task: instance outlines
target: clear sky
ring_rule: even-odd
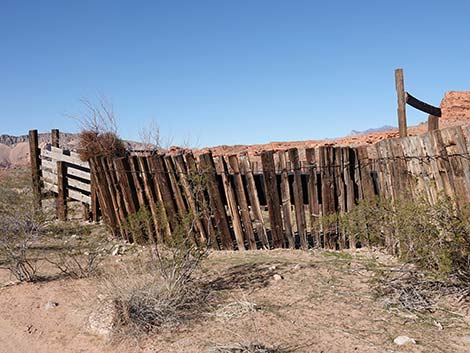
[[[77,123],[66,116],[81,112],[80,98],[93,99],[102,93],[113,102],[118,119],[121,137],[138,140],[140,129],[156,121],[163,135],[172,138],[175,144],[188,140],[199,147],[222,144],[246,144],[343,136],[351,131],[396,124],[396,96],[394,84],[394,68],[404,67],[406,89],[427,102],[438,105],[446,90],[470,90],[470,1],[350,1],[202,0],[134,1],[0,0],[0,133],[25,134],[29,129],[77,131]],[[408,108],[409,123],[413,124],[426,119],[426,115]]]

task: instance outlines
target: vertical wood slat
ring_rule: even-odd
[[[246,237],[248,242],[249,248],[252,250],[256,250],[257,248],[255,237],[247,200],[245,193],[242,177],[240,173],[240,166],[237,155],[230,155],[228,158],[229,164],[234,174],[233,174],[235,189],[240,208],[241,215]]]
[[[144,188],[143,181],[141,177],[142,174],[139,168],[138,157],[136,156],[131,156],[128,158],[129,166],[130,170],[129,171],[131,175],[135,189],[135,194],[137,198],[138,204],[136,208],[140,211],[144,210],[151,213],[148,206],[149,203],[146,198]],[[155,228],[151,219],[145,218],[145,223],[148,240],[149,240],[156,245],[157,239],[155,235]]]
[[[114,206],[117,214],[117,218],[121,234],[124,239],[129,240],[128,235],[124,226],[125,226],[127,219],[126,211],[122,197],[121,189],[119,184],[117,180],[116,171],[112,159],[108,157],[103,157],[102,161],[104,168],[104,172],[107,178],[108,184],[109,189],[111,194],[114,199]]]
[[[315,247],[320,247],[321,245],[320,231],[318,221],[320,218],[320,213],[321,213],[319,201],[318,189],[318,185],[319,179],[317,175],[317,166],[315,154],[315,149],[311,148],[306,149],[306,158],[308,166],[309,175],[308,190],[309,207],[310,217],[310,225],[311,233],[313,237]]]
[[[428,131],[438,130],[439,128],[439,117],[433,115],[429,115],[428,118]]]
[[[161,209],[162,205],[160,199],[157,195],[158,191],[155,186],[154,179],[151,173],[148,161],[149,157],[139,156],[138,159],[139,168],[142,174],[143,186],[146,197],[148,201],[150,210],[152,217],[157,243],[163,243],[166,237],[168,240],[171,236],[171,232],[169,224],[165,214]]]
[[[216,227],[219,233],[221,242],[222,249],[227,250],[232,250],[233,248],[228,220],[224,205],[219,190],[218,183],[216,178],[215,165],[211,153],[210,152],[200,155],[200,166],[207,183],[211,207],[215,219]]]
[[[337,208],[337,212],[340,214],[344,214],[346,211],[346,189],[343,174],[344,170],[343,157],[343,152],[341,147],[333,147],[334,161],[334,165],[333,169],[334,173],[334,182],[336,193],[335,193]],[[346,248],[346,232],[340,232],[338,240],[338,245],[340,250]],[[337,234],[339,230],[339,226],[337,221]]]
[[[453,128],[442,129],[440,131],[449,161],[449,165],[453,174],[455,191],[456,195],[456,200],[461,210],[464,210],[466,206],[470,201],[470,193],[468,192],[470,189],[470,163],[468,159],[468,152],[466,146],[465,139],[461,127],[451,127]]]
[[[288,241],[288,246],[291,248],[295,248],[295,241],[293,233],[291,210],[292,210],[290,195],[289,181],[285,151],[279,151],[278,153],[281,172],[281,198],[283,219],[284,225],[284,229],[285,235]]]
[[[347,212],[351,211],[354,207],[356,198],[354,181],[355,177],[355,162],[356,158],[355,151],[348,147],[342,148],[343,172],[346,194],[346,210]],[[347,235],[347,245],[352,249],[356,249],[356,241],[355,236],[349,232]]]
[[[304,208],[303,193],[301,177],[301,166],[299,157],[299,153],[297,148],[292,148],[288,150],[291,165],[294,173],[294,178],[293,189],[295,210],[297,229],[299,235],[301,247],[304,249],[308,249],[308,245],[306,229],[306,221]]]
[[[58,219],[62,221],[66,221],[67,217],[67,198],[66,171],[66,167],[65,162],[61,161],[57,161],[57,173],[58,193],[56,201],[57,215]]]
[[[282,219],[280,205],[280,201],[278,191],[273,154],[273,151],[265,151],[261,153],[261,159],[266,190],[266,194],[271,228],[273,247],[278,248],[283,247],[283,234]]]
[[[336,212],[334,196],[334,179],[333,170],[332,170],[334,161],[333,148],[328,146],[319,147],[319,165],[321,173],[322,191],[322,217],[329,216]],[[336,249],[336,243],[335,238],[336,230],[330,224],[327,227],[323,226],[324,239],[325,247],[329,249]]]
[[[104,173],[102,169],[101,162],[95,157],[89,159],[92,184],[94,186],[100,206],[100,210],[104,220],[111,230],[112,234],[116,236],[118,232],[117,226],[117,222],[114,208],[112,203],[111,196],[108,189],[106,179]]]
[[[222,156],[220,156],[218,162],[220,166],[222,181],[226,197],[229,211],[231,219],[236,242],[237,244],[238,250],[246,250],[244,242],[244,234],[241,221],[240,214],[239,215],[237,200],[236,200],[234,188],[230,179],[226,161]]]
[[[205,214],[199,212],[196,202],[196,199],[190,184],[190,178],[189,172],[185,164],[184,158],[182,154],[174,156],[174,162],[176,170],[180,177],[180,182],[185,196],[188,204],[189,209],[195,222],[195,229],[199,235],[198,244],[202,245],[206,244],[208,240],[204,226],[201,219]],[[201,185],[196,185],[196,188],[203,186]],[[196,180],[193,182],[197,182]]]
[[[265,249],[269,249],[270,246],[262,213],[255,181],[252,169],[250,163],[250,161],[247,155],[240,155],[241,166],[246,178],[247,184],[248,199],[249,199],[254,220],[254,224],[258,238],[262,245]]]
[[[57,129],[52,129],[51,132],[51,144],[54,148],[55,147],[59,148],[59,130]]]
[[[397,111],[399,127],[399,133],[400,137],[406,137],[407,135],[406,109],[406,101],[404,85],[403,69],[400,68],[395,70],[395,80],[397,96]]]
[[[40,152],[38,144],[38,134],[37,130],[29,130],[29,143],[30,161],[32,181],[32,187],[34,200],[34,204],[35,208],[39,210],[42,206],[41,197],[41,187],[40,178],[41,174],[40,169],[41,165],[40,156]]]
[[[165,214],[164,218],[165,217],[168,221],[171,230],[174,230],[177,226],[177,212],[172,195],[170,182],[168,177],[163,158],[161,155],[154,155],[148,157],[149,169],[151,175],[154,183],[158,201],[161,202],[162,210]]]
[[[212,248],[216,249],[220,248],[217,238],[216,230],[212,221],[212,217],[210,211],[210,196],[208,201],[205,194],[208,190],[208,182],[201,169],[199,169],[195,159],[192,153],[187,153],[185,157],[187,168],[190,177],[195,177],[200,180],[200,184],[198,190],[195,190],[195,196],[196,204],[201,213],[203,221],[203,225],[206,233],[206,238],[208,243]],[[197,177],[200,173],[202,175],[202,179]],[[198,187],[197,185],[194,186]]]
[[[187,214],[188,210],[182,195],[179,182],[176,177],[176,172],[172,157],[168,155],[164,157],[164,160],[168,173],[167,173],[170,181],[171,191],[175,201],[177,207],[177,211],[181,218]]]
[[[356,150],[357,152],[358,166],[358,175],[360,178],[361,188],[362,194],[362,198],[370,202],[373,202],[375,198],[374,181],[373,183],[372,172],[371,161],[368,156],[368,150],[367,146],[359,146]]]

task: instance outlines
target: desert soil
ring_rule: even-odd
[[[383,301],[375,296],[371,288],[373,278],[383,270],[397,265],[395,260],[379,251],[359,250],[352,252],[324,252],[292,250],[276,250],[272,251],[212,252],[204,264],[204,279],[210,283],[218,300],[208,304],[209,309],[193,320],[138,341],[132,339],[119,343],[112,343],[107,337],[90,330],[87,319],[96,306],[100,277],[76,280],[53,276],[54,270],[44,265],[43,271],[50,272],[50,280],[33,284],[12,284],[6,271],[0,269],[0,353],[71,352],[159,352],[164,353],[181,352],[192,353],[207,352],[212,346],[254,341],[299,352],[323,353],[370,352],[470,352],[470,318],[467,306],[457,305],[449,312],[440,310],[430,313],[415,314],[385,307]],[[109,257],[104,265],[106,269],[117,271],[145,254],[140,250]],[[401,334],[416,339],[417,344],[398,346],[392,340]],[[57,307],[47,310],[43,307],[49,300],[58,303]],[[278,275],[283,278],[276,281],[274,275]]]

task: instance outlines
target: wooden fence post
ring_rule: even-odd
[[[52,129],[51,132],[51,143],[53,147],[59,147],[59,130],[57,129]]]
[[[41,195],[40,172],[40,167],[41,163],[39,158],[40,152],[38,145],[38,134],[37,130],[30,130],[29,133],[30,158],[31,171],[32,179],[32,183],[34,202],[35,207],[39,210],[42,204],[41,201]]]
[[[398,108],[397,108],[399,128],[399,137],[407,137],[406,109],[406,100],[404,86],[404,82],[403,69],[400,68],[395,70],[395,82],[396,86],[397,98]]]
[[[428,131],[438,130],[439,128],[439,117],[433,115],[429,115],[428,118]]]
[[[57,206],[56,211],[57,209],[57,216],[60,221],[65,221],[67,217],[66,192],[66,164],[62,161],[57,161],[57,177],[58,185]]]

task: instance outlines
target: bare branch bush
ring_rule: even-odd
[[[37,266],[39,258],[34,251],[33,246],[44,232],[46,219],[43,213],[35,210],[32,195],[29,189],[23,189],[17,190],[13,189],[1,188],[0,191],[0,268],[7,269],[19,282],[32,282],[39,279]]]
[[[79,151],[81,159],[85,161],[94,156],[102,156],[117,157],[125,155],[126,151],[126,145],[118,136],[117,122],[112,104],[106,98],[102,97],[95,103],[86,99],[81,100],[84,107],[84,112],[79,116],[75,118],[79,123],[81,130],[79,137]]]

